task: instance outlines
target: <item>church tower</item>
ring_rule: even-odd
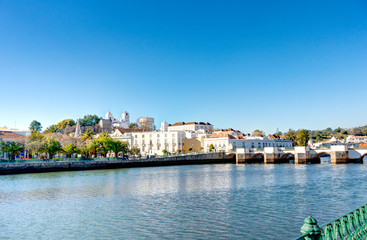
[[[130,124],[129,114],[126,110],[122,115],[121,122],[125,123],[127,126]]]

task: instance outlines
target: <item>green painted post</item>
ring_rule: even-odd
[[[321,230],[317,223],[317,220],[311,216],[308,216],[304,221],[304,223],[301,229],[301,233],[303,234],[307,234],[309,235],[304,238],[306,240],[320,240],[321,238]]]

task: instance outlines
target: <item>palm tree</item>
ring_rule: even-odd
[[[3,141],[2,140],[0,144],[1,146],[1,152],[6,152],[10,154],[9,157],[9,159],[15,159],[15,156],[19,156],[22,151],[24,151],[24,147],[21,143],[17,142],[10,142],[6,143]]]
[[[55,133],[59,131],[59,129],[57,125],[54,124],[50,126],[43,132],[46,133]]]
[[[95,133],[90,129],[87,129],[83,132],[82,137],[83,140],[92,139],[92,137]]]
[[[115,153],[115,158],[119,157],[118,156],[118,153],[121,152],[122,152],[124,156],[129,150],[128,144],[125,142],[120,141],[118,140],[114,140],[114,139],[110,141],[108,145],[109,150],[110,150]]]

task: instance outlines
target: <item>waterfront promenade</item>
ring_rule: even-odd
[[[0,175],[8,174],[27,173],[45,172],[66,171],[101,169],[128,168],[135,167],[161,166],[178,165],[204,164],[211,163],[234,163],[234,156],[230,157],[221,151],[216,153],[196,154],[192,154],[172,156],[167,156],[151,158],[133,158],[129,160],[127,159],[105,159],[83,160],[72,160],[57,161],[53,160],[35,161],[28,160],[15,162],[6,162],[0,164]]]

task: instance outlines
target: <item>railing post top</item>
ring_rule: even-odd
[[[304,223],[301,229],[301,233],[304,234],[308,234],[309,238],[308,239],[319,239],[319,238],[321,235],[321,228],[318,226],[317,221],[316,219],[311,216],[308,216],[304,221]],[[304,238],[306,239],[308,238]]]

